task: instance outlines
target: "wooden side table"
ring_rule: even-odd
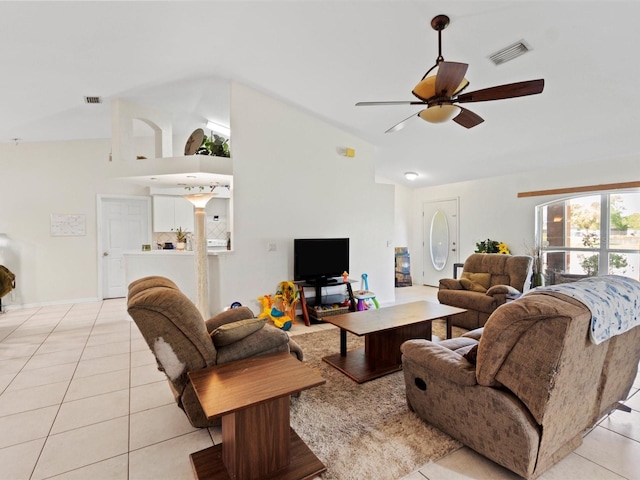
[[[290,353],[282,353],[245,359],[188,373],[207,419],[222,416],[222,443],[190,455],[197,479],[238,480],[279,479],[287,480],[312,479],[327,469],[290,426],[290,395],[326,383],[316,371],[294,358]]]

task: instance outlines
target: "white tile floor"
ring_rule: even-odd
[[[53,478],[58,480],[85,479],[100,480],[193,479],[188,455],[220,441],[220,429],[194,429],[176,406],[163,375],[157,371],[154,358],[126,311],[124,298],[99,302],[15,310],[0,315],[0,480],[8,480]],[[640,479],[640,394],[630,398],[627,404],[633,409],[632,413],[617,412],[602,422],[586,437],[583,445],[541,478],[546,479]],[[404,480],[477,479],[514,479],[514,475],[471,451],[464,448],[407,476]],[[427,287],[404,287],[396,290],[396,303],[435,298],[435,289]],[[292,328],[293,335],[330,327],[326,325],[305,326],[299,323]],[[640,380],[636,380],[633,393],[640,389]]]

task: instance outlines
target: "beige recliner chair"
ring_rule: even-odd
[[[195,306],[170,279],[153,275],[135,281],[129,285],[128,312],[135,322],[156,358],[159,370],[165,372],[177,404],[183,409],[193,427],[204,427],[220,425],[219,419],[209,421],[204,414],[188,377],[188,372],[245,358],[285,351],[290,352],[302,361],[302,352],[299,346],[283,331],[266,324],[266,320],[256,318],[248,307],[233,308],[205,321]]]
[[[452,317],[453,324],[470,330],[483,326],[491,314],[501,305],[506,303],[508,295],[516,296],[529,290],[532,271],[533,257],[498,254],[472,254],[464,263],[463,271],[460,279],[441,279],[439,283],[438,299],[441,304],[467,309],[467,312]]]

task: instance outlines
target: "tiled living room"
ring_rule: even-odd
[[[125,298],[106,301],[14,310],[0,315],[1,354],[0,373],[0,476],[4,479],[186,479],[194,479],[188,455],[221,441],[219,428],[194,429],[175,403],[163,374],[157,370],[154,357],[126,312]],[[540,477],[544,479],[640,479],[640,399],[636,393],[640,387],[640,379],[636,379],[627,404],[633,410],[629,413],[616,411],[599,423],[584,439],[584,443],[574,452]],[[464,447],[404,477],[411,480],[480,479],[514,479],[519,477]],[[435,300],[435,288],[421,286],[396,288],[396,304],[419,300]],[[307,327],[299,320],[290,331],[292,336],[334,327],[323,323]]]

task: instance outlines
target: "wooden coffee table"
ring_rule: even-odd
[[[326,317],[324,321],[340,327],[340,353],[323,357],[323,360],[344,373],[357,382],[362,383],[402,369],[400,345],[407,340],[419,338],[432,339],[432,320],[443,318],[446,320],[447,338],[451,338],[452,330],[451,317],[465,312],[465,309],[424,301],[420,301],[399,305]],[[365,348],[347,352],[347,332],[360,336],[365,336]]]
[[[222,443],[190,455],[197,479],[236,480],[279,479],[293,480],[314,478],[327,469],[290,426],[290,395],[326,383],[316,371],[294,358],[288,352],[249,358],[188,373],[207,419],[222,416]]]

